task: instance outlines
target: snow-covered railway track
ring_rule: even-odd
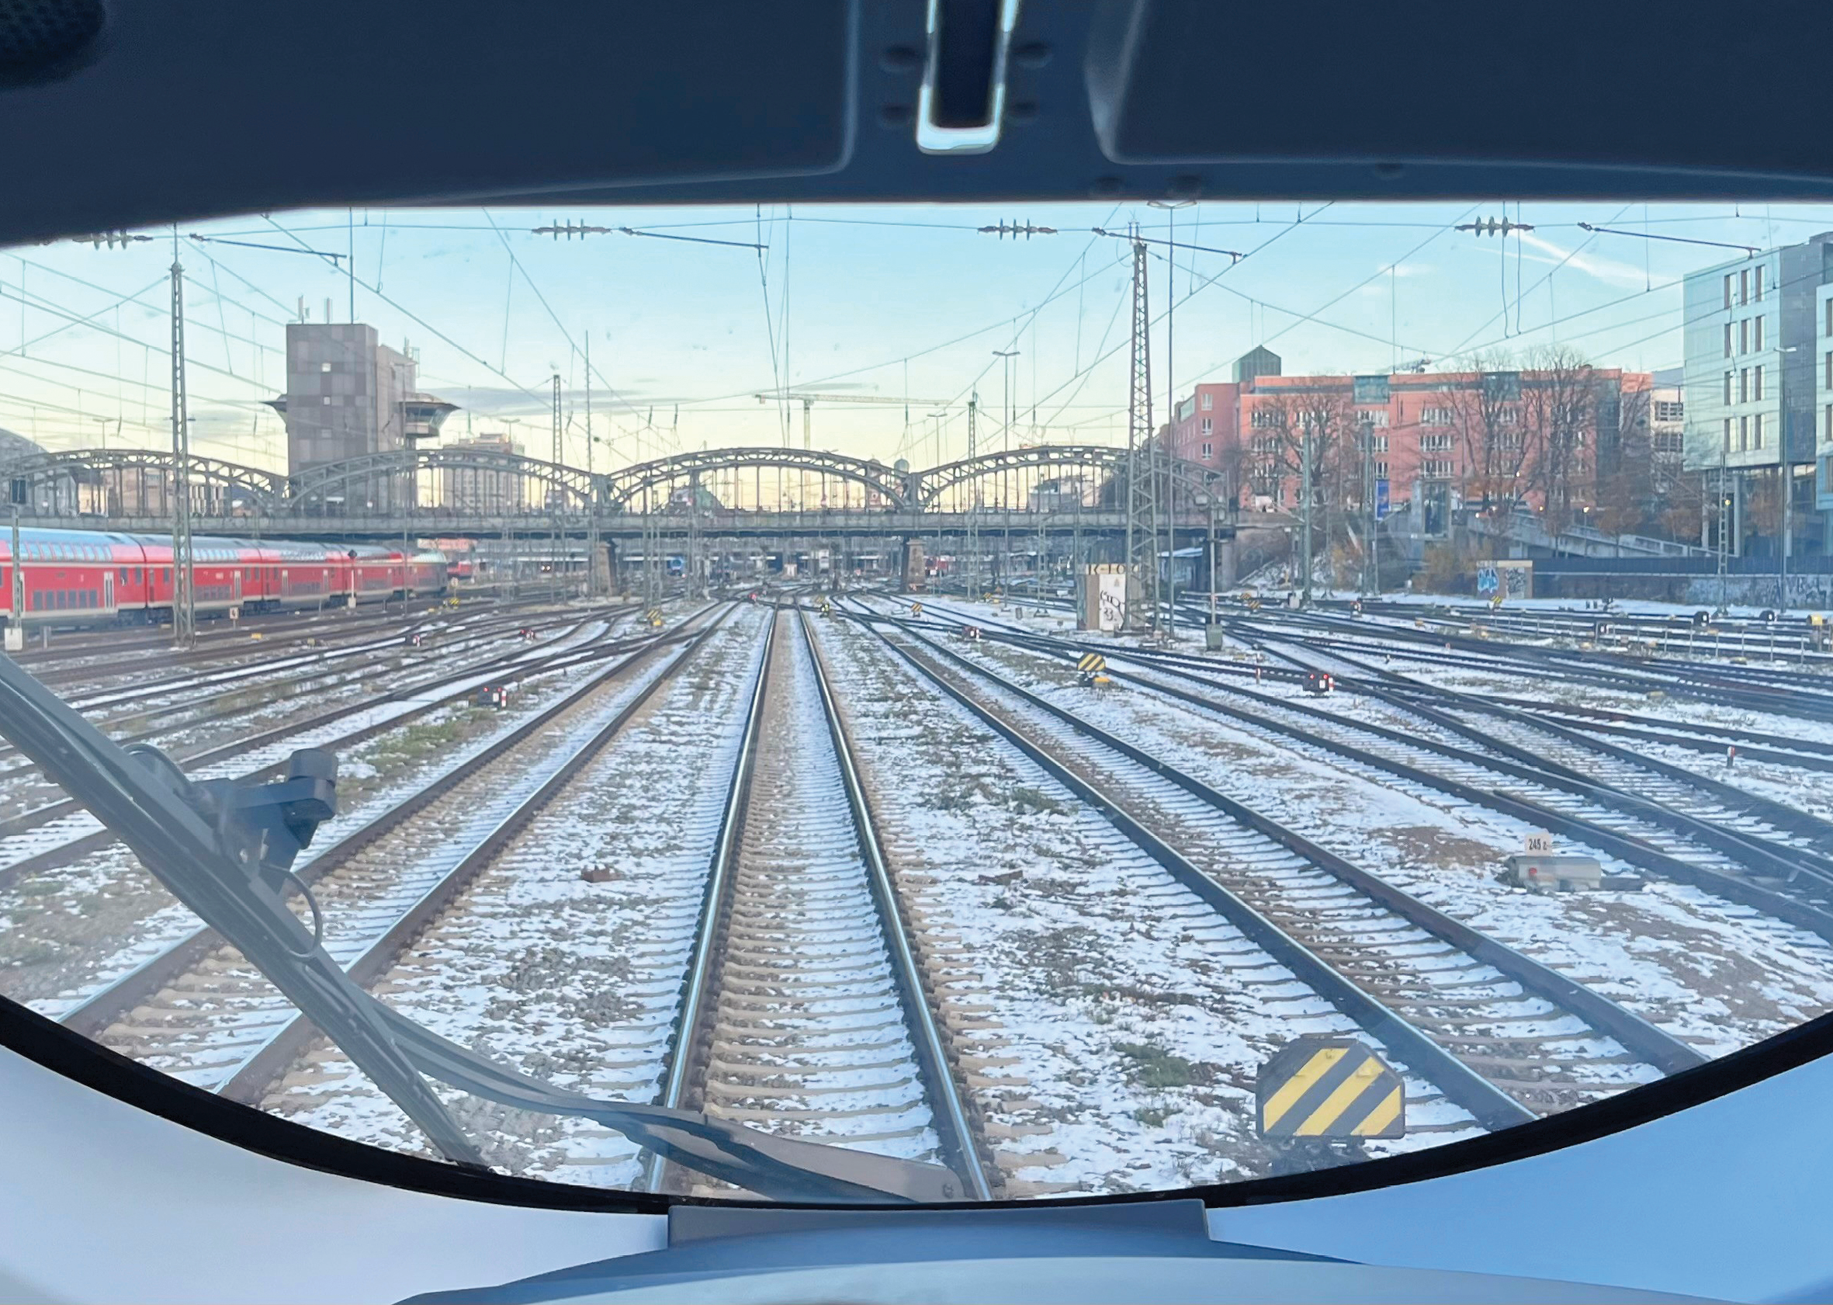
[[[263,778],[279,773],[291,752],[302,745],[342,750],[464,701],[475,687],[509,676],[519,679],[587,665],[650,645],[658,636],[646,635],[608,641],[604,627],[595,623],[578,644],[562,649],[521,649],[487,665],[471,667],[375,700],[344,705],[307,722],[278,727],[186,758],[186,768],[200,778]],[[75,803],[65,800],[0,824],[0,857],[0,890],[26,878],[66,867],[115,843],[114,835]]]
[[[303,863],[299,873],[312,888],[324,916],[324,946],[360,982],[372,981],[503,846],[606,745],[667,677],[678,671],[716,625],[708,625],[669,655],[663,643],[591,675],[541,715]],[[312,1039],[312,1026],[251,964],[207,929],[198,929],[65,1010],[62,1022],[122,1052],[201,1087],[256,1101]]]
[[[963,1196],[989,1196],[977,1125],[961,1094],[890,884],[837,709],[802,615],[778,615],[730,810],[708,891],[661,1104],[701,1109],[713,1116],[797,1137],[947,1165],[963,1180]],[[665,1171],[650,1174],[651,1185],[699,1187],[694,1178]]]
[[[1833,940],[1833,884],[1819,873],[1814,858],[1561,772],[1538,767],[1442,737],[1442,727],[1424,722],[1409,731],[1362,721],[1226,680],[1227,667],[1183,656],[1109,647],[1110,673],[1183,702],[1291,740],[1297,755],[1316,755],[1334,765],[1380,771],[1558,832],[1657,875],[1700,887],[1724,899]],[[1066,659],[1087,648],[1083,641],[1001,633],[999,638]]]
[[[292,735],[314,730],[386,704],[411,699],[499,667],[513,669],[530,661],[532,651],[518,642],[511,651],[501,651],[501,637],[489,632],[442,646],[437,660],[403,663],[400,646],[391,642],[387,650],[312,673],[288,665],[262,671],[282,678],[229,694],[238,675],[219,683],[215,675],[200,677],[191,696],[167,697],[161,705],[98,720],[98,711],[81,698],[71,701],[119,744],[154,742],[187,769],[208,765]],[[9,808],[0,825],[0,841],[45,825],[78,809],[32,763],[0,768],[0,803]],[[554,655],[609,638],[618,623],[571,616],[548,624],[562,627],[559,635],[539,647],[539,656]],[[129,721],[182,717],[154,727],[122,729]],[[451,698],[425,699],[420,710],[434,709]]]
[[[1227,895],[1222,909],[1257,918],[1257,930],[1299,974],[1398,1054],[1416,1074],[1439,1084],[1490,1128],[1583,1103],[1703,1062],[1703,1056],[1615,1003],[1456,921],[1344,860],[981,666],[908,631],[886,638],[932,681],[1039,757],[1085,784],[1091,797],[1149,835]]]

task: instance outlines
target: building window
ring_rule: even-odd
[[[1732,422],[1730,418],[1723,419],[1723,447],[1725,452],[1731,451],[1731,438]]]
[[[1728,371],[1723,375],[1723,404],[1728,407],[1733,401],[1733,373]]]
[[[1825,437],[1829,442],[1833,442],[1833,404],[1828,404],[1825,408]]]
[[[1201,409],[1205,411],[1209,411],[1213,410],[1214,404],[1214,397],[1213,393],[1206,392],[1201,395],[1200,404]]]
[[[1760,352],[1764,349],[1765,331],[1765,317],[1759,316],[1754,319],[1754,350]]]
[[[1213,458],[1213,444],[1209,442],[1204,442],[1201,446],[1201,459],[1208,460]]]
[[[1357,416],[1359,423],[1374,428],[1386,428],[1389,424],[1389,412],[1385,408],[1359,410]]]
[[[1448,452],[1452,447],[1452,436],[1448,434],[1425,434],[1420,437],[1420,448],[1422,452]]]
[[[1424,460],[1421,465],[1422,476],[1428,479],[1449,479],[1453,473],[1453,466],[1451,460]]]
[[[1206,435],[1212,433],[1213,419],[1209,417],[1203,417],[1201,420],[1201,432]]]
[[[1750,326],[1750,319],[1746,318],[1739,321],[1739,336],[1738,353],[1744,354],[1749,352]]]
[[[1250,427],[1261,429],[1276,428],[1279,424],[1276,410],[1269,408],[1255,408],[1250,415]]]
[[[1723,307],[1730,308],[1733,304],[1733,289],[1735,278],[1735,273],[1727,273],[1724,278],[1723,288],[1724,292],[1723,299]]]
[[[326,374],[330,373],[332,370],[332,364],[327,361],[321,363],[321,373]]]
[[[1728,357],[1732,356],[1733,350],[1732,344],[1733,340],[1733,325],[1729,322],[1725,322],[1723,330],[1724,339],[1723,344],[1723,356]]]
[[[1423,409],[1420,416],[1420,425],[1425,426],[1448,426],[1453,424],[1455,414],[1451,408],[1439,407],[1429,407]]]
[[[1753,428],[1753,437],[1752,448],[1760,450],[1764,447],[1764,416],[1763,412],[1754,413]]]
[[[1740,271],[1739,304],[1747,304],[1749,300],[1750,282],[1750,274],[1748,268]]]
[[[1749,388],[1750,368],[1740,368],[1738,372],[1738,394],[1737,401],[1741,403],[1749,401],[1750,397]]]
[[[1750,419],[1748,415],[1739,416],[1739,436],[1738,447],[1740,452],[1750,449],[1749,438]]]
[[[1754,368],[1753,385],[1753,398],[1760,403],[1764,398],[1764,366],[1759,365]]]
[[[1389,463],[1384,460],[1376,460],[1374,463],[1374,475],[1377,480],[1385,480],[1389,478]]]
[[[1389,451],[1389,437],[1385,435],[1371,436],[1369,438],[1369,447],[1372,452],[1385,453]]]
[[[1754,297],[1760,303],[1764,297],[1764,274],[1765,268],[1759,264],[1754,270]]]
[[[1833,337],[1833,298],[1829,298],[1825,303],[1825,334]]]

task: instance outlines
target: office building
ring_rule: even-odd
[[[1831,333],[1825,330],[1833,271],[1833,233],[1820,233],[1802,243],[1774,249],[1702,270],[1685,278],[1683,297],[1685,366],[1685,469],[1702,475],[1713,489],[1707,500],[1723,503],[1724,543],[1729,552],[1775,555],[1786,532],[1792,539],[1786,551],[1819,551],[1826,546],[1826,512],[1816,510],[1813,473],[1817,432],[1826,437],[1822,414],[1830,387],[1821,382]]]

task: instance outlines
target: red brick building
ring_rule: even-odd
[[[1234,381],[1199,385],[1179,405],[1168,436],[1174,453],[1228,475],[1243,510],[1292,508],[1298,501],[1308,432],[1314,486],[1322,504],[1357,509],[1418,503],[1427,533],[1438,533],[1454,507],[1520,503],[1571,519],[1583,516],[1594,500],[1598,478],[1616,455],[1626,420],[1646,422],[1651,377],[1571,362],[1540,370],[1486,372],[1287,376],[1279,374],[1279,360],[1262,348],[1240,361]]]

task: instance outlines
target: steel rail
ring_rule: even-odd
[[[473,770],[488,765],[544,728],[554,719],[611,680],[627,675],[641,663],[645,653],[672,643],[705,637],[713,626],[689,637],[676,630],[671,637],[655,640],[625,660],[588,679],[558,701],[492,743],[458,767],[448,771],[313,855],[299,870],[299,878],[309,886],[418,813]],[[202,927],[116,978],[62,1014],[60,1022],[78,1032],[93,1037],[224,943],[212,928]]]
[[[1356,762],[1391,773],[1465,801],[1571,837],[1664,877],[1689,884],[1796,925],[1833,942],[1833,912],[1803,897],[1791,895],[1673,856],[1638,838],[1615,831],[1593,820],[1477,786],[1199,694],[1110,666],[1107,673],[1179,700],[1263,729],[1272,730]],[[1549,788],[1560,787],[1547,772],[1459,749],[1379,725],[1345,719],[1295,701],[1268,697],[1234,684],[1219,683],[1151,654],[1108,646],[1105,652],[1160,673],[1184,679],[1278,710],[1292,713]],[[1050,647],[1050,638],[993,633],[989,637],[1065,657],[1074,656],[1084,645]],[[1639,808],[1622,813],[1642,821],[1647,817]]]
[[[993,622],[981,627],[998,640],[1066,657],[1092,650],[1195,681],[1275,708],[1304,714],[1342,728],[1363,731],[1445,757],[1567,793],[1615,809],[1630,818],[1658,825],[1752,869],[1790,883],[1801,877],[1833,889],[1833,858],[1757,835],[1726,828],[1495,740],[1461,721],[1436,714],[1380,683],[1386,673],[1339,653],[1329,654],[1370,679],[1338,679],[1339,687],[1368,694],[1428,718],[1505,757],[1487,757],[1432,740],[1349,719],[1204,678],[1216,674],[1246,675],[1251,669],[1149,649],[1134,649],[1034,633]],[[1723,893],[1727,884],[1767,891],[1636,843],[1637,854],[1618,850],[1614,853],[1652,870]],[[1796,814],[1790,809],[1755,811],[1768,801],[1729,787],[1723,794],[1707,788],[1714,782],[1674,766],[1672,776],[1776,824]],[[1811,898],[1812,916],[1789,919],[1827,937],[1833,913]],[[1429,772],[1406,771],[1390,761],[1358,753],[1355,758],[1416,780]],[[1274,675],[1291,681],[1309,669],[1303,661],[1269,647],[1268,654],[1302,669]],[[1356,752],[1334,741],[1306,734],[1307,740],[1343,756]],[[1536,803],[1536,815],[1521,817],[1551,822],[1566,818]],[[1763,910],[1777,911],[1774,903],[1791,899],[1779,894],[1767,904],[1732,897]],[[1789,826],[1824,823],[1804,813]],[[1486,794],[1478,803],[1502,809]],[[1273,725],[1262,717],[1249,716],[1256,724]],[[1162,692],[1170,691],[1150,681],[1139,681]],[[1425,781],[1450,792],[1436,778]],[[1592,823],[1599,834],[1620,839]],[[1301,643],[1297,638],[1284,638],[1274,642]],[[1445,690],[1442,696],[1461,697],[1456,691]],[[1696,875],[1715,876],[1709,884]],[[1601,847],[1597,837],[1580,833]],[[1648,853],[1666,860],[1644,860]],[[1205,699],[1215,710],[1228,710]],[[1137,678],[1113,670],[1120,678]]]
[[[665,1062],[667,1068],[658,1104],[671,1108],[684,1107],[696,1040],[713,971],[717,927],[727,899],[755,769],[763,700],[775,647],[777,622],[774,615],[766,623],[763,648],[747,703],[744,728],[732,772],[696,928],[690,963],[684,976],[675,1036]],[[645,1159],[638,1186],[653,1193],[662,1190],[666,1167],[652,1152]]]
[[[682,670],[733,610],[730,606],[714,621],[684,641],[669,665],[587,740],[545,782],[476,842],[460,861],[395,920],[345,971],[362,987],[377,981],[448,904],[477,878],[524,827],[586,768],[666,683]],[[217,1089],[219,1095],[256,1105],[268,1087],[310,1044],[319,1031],[309,1018],[301,1012],[248,1054],[242,1063]],[[600,677],[564,703],[569,708],[604,684],[608,677]],[[451,774],[437,796],[486,762],[481,758],[462,773]],[[337,867],[322,865],[322,859],[311,864],[320,879]]]
[[[986,1163],[974,1141],[976,1135],[952,1067],[946,1042],[935,1018],[926,985],[910,941],[910,927],[901,907],[858,769],[853,747],[828,678],[827,669],[805,612],[798,608],[796,615],[807,647],[861,850],[869,872],[869,882],[892,958],[894,973],[904,995],[906,1011],[915,1018],[915,1046],[928,1083],[933,1104],[939,1105],[944,1121],[943,1148],[951,1167],[967,1184],[969,1195],[980,1202],[994,1199],[986,1175]]]
[[[190,770],[268,745],[291,735],[320,727],[373,708],[513,664],[516,658],[526,654],[526,648],[502,653],[376,695],[346,703],[317,714],[222,743],[173,754],[181,769]],[[81,803],[62,797],[0,820],[0,839],[9,838],[42,826],[79,808]],[[237,705],[164,728],[111,736],[120,745],[156,738],[177,729],[188,729],[209,721],[246,712],[250,708]],[[394,719],[408,719],[453,699],[447,696]],[[36,767],[26,766],[0,770],[0,780]],[[582,646],[602,647],[610,632]],[[189,709],[195,702],[167,708],[171,713]],[[579,649],[556,650],[556,658]]]
[[[1750,867],[1790,881],[1804,873],[1833,892],[1833,858],[1758,834],[1734,830],[1655,801],[1508,743],[1442,711],[1393,692],[1380,669],[1340,652],[1326,654],[1369,678],[1365,681],[1341,681],[1349,687],[1415,714],[1503,756],[1506,760],[1483,763],[1492,769],[1509,773],[1615,806],[1627,814],[1663,826]],[[1725,802],[1739,805],[1750,815],[1819,838],[1829,836],[1825,822],[1762,797],[1732,788],[1674,766],[1669,777]],[[1665,765],[1574,735],[1572,740],[1601,753],[1609,749],[1618,760],[1661,772]],[[1448,688],[1439,694],[1457,704],[1464,696]],[[1436,749],[1442,746],[1420,739],[1419,746]],[[1497,708],[1492,714],[1507,717],[1511,712]],[[1559,727],[1537,726],[1557,732]],[[1272,656],[1285,656],[1272,648]]]
[[[1532,992],[1577,1015],[1597,1029],[1617,1038],[1625,1047],[1670,1075],[1706,1063],[1707,1058],[1627,1009],[1433,907],[1300,834],[1220,792],[1137,745],[1128,742],[987,668],[914,632],[906,632],[939,655],[1174,784],[1238,822],[1269,837],[1430,934],[1491,965]]]
[[[1389,1050],[1397,1059],[1492,1131],[1539,1117],[1506,1094],[1344,975],[1245,900],[1210,876],[1128,812],[1127,808],[947,680],[905,648],[878,631],[885,644],[926,679],[1096,811],[1202,901],[1212,907],[1277,962]]]
[[[490,671],[515,667],[520,675],[546,674],[678,639],[679,631],[594,643],[555,652],[536,661],[514,663],[515,653],[505,655],[509,660],[496,665],[475,666],[432,683],[422,683],[415,691],[466,680],[487,679]],[[0,890],[23,877],[61,867],[86,854],[111,845],[117,839],[103,827],[0,866]],[[395,729],[403,723],[460,700],[470,691],[466,688],[415,705],[395,715],[324,742],[323,747],[347,747]],[[278,726],[262,736],[237,741],[217,750],[231,756],[257,747],[271,745],[273,734],[282,737],[297,731]],[[244,779],[269,778],[285,770],[285,758],[238,777]],[[187,759],[194,766],[221,758],[193,756]],[[359,711],[389,699],[381,698],[354,706]],[[352,712],[342,710],[319,721],[336,719]]]

